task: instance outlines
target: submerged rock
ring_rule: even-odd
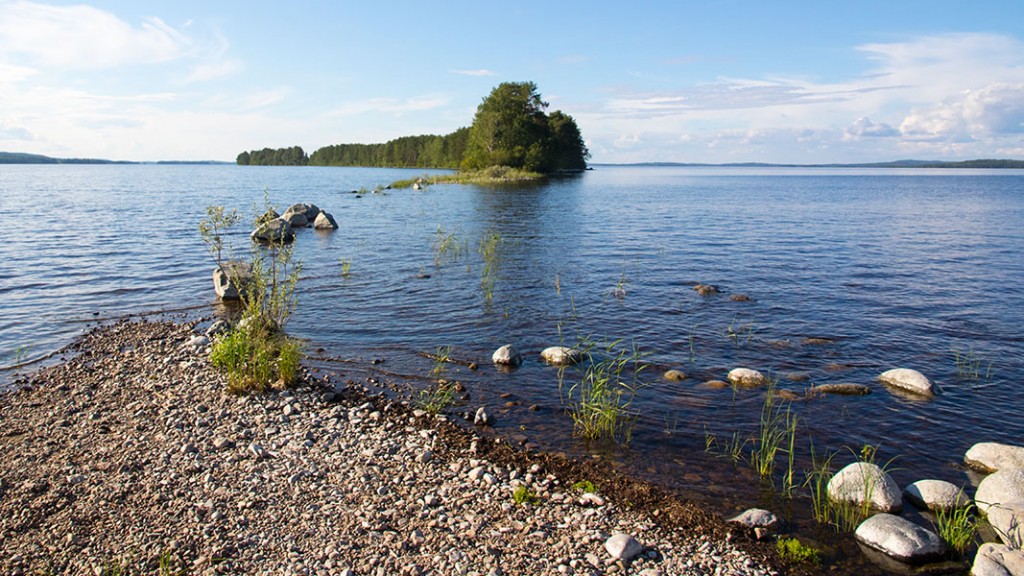
[[[671,381],[680,381],[684,380],[688,377],[687,374],[679,370],[674,369],[670,369],[663,374],[664,378]]]
[[[719,288],[713,285],[707,284],[697,284],[693,289],[702,296],[707,296],[716,295],[720,293]]]
[[[1000,470],[988,476],[981,481],[975,495],[975,502],[980,511],[987,514],[991,506],[1014,502],[1024,502],[1024,468]]]
[[[294,240],[294,232],[290,223],[282,218],[276,218],[260,225],[257,229],[252,232],[250,236],[252,240],[263,244],[289,242]]]
[[[578,363],[582,358],[582,353],[577,349],[560,346],[554,346],[544,349],[540,354],[541,358],[546,362],[553,365],[570,365]]]
[[[1024,447],[992,442],[983,442],[973,445],[966,453],[964,459],[966,465],[981,472],[990,473],[1005,469],[1016,468],[1024,468]]]
[[[759,371],[747,368],[734,368],[729,373],[727,377],[729,382],[736,386],[745,387],[758,387],[768,384],[768,379]]]
[[[931,479],[918,480],[904,488],[903,497],[917,506],[931,511],[956,509],[971,505],[971,500],[963,493],[963,489],[949,482]]]
[[[915,370],[903,368],[897,368],[886,371],[879,376],[879,380],[885,384],[910,393],[926,397],[930,397],[934,395],[932,383],[922,374]]]
[[[335,230],[339,227],[333,215],[322,210],[316,217],[314,223],[314,228],[318,230]]]
[[[841,502],[851,502],[857,504],[869,502],[871,508],[885,512],[900,512],[903,506],[900,490],[891,476],[875,464],[864,462],[855,462],[838,471],[829,482],[827,488],[829,500]]]
[[[817,394],[847,395],[846,396],[866,395],[871,393],[871,389],[864,385],[849,383],[836,383],[832,384],[826,384],[815,386],[812,390]]]
[[[522,361],[521,355],[512,344],[507,344],[498,348],[492,355],[492,361],[494,364],[506,366],[518,366]]]
[[[856,540],[868,547],[874,549],[897,561],[913,564],[922,564],[940,558],[945,552],[945,545],[935,533],[900,517],[890,514],[882,513],[873,516],[862,522],[855,532]]]
[[[1005,544],[985,543],[980,546],[975,557],[970,576],[1024,576],[1024,552],[1009,548]]]

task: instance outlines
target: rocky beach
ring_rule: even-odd
[[[61,362],[20,379],[15,390],[0,395],[0,566],[3,574],[282,574],[351,575],[500,574],[773,575],[781,572],[773,546],[756,540],[753,532],[650,485],[626,478],[598,463],[575,461],[561,455],[527,453],[497,436],[481,433],[337,374],[305,372],[298,387],[259,395],[228,395],[223,375],[211,367],[198,330],[200,321],[120,321],[93,329],[66,350]]]

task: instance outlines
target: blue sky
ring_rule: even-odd
[[[534,80],[546,101],[576,118],[596,162],[855,162],[900,159],[1024,158],[1024,1],[975,2],[917,1],[803,2],[723,1],[490,3],[482,2],[373,2],[99,1],[88,3],[0,1],[0,150],[130,160],[231,160],[243,149],[300,145],[309,152],[330,143],[379,142],[405,135],[448,132],[470,124],[477,105],[497,83]]]

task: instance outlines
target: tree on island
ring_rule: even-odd
[[[549,104],[543,101],[534,82],[506,82],[497,86],[479,106],[469,133],[469,143],[460,168],[466,170],[479,170],[492,166],[506,166],[542,173],[548,173],[563,170],[584,170],[589,153],[577,125],[572,117],[557,110],[549,115],[544,112]]]

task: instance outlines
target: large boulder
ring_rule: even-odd
[[[981,481],[975,495],[975,503],[980,511],[987,514],[991,506],[1020,501],[1024,501],[1024,468],[1003,469],[988,476]]]
[[[987,511],[987,520],[1003,542],[1008,546],[1015,549],[1020,549],[1024,544],[1024,500],[1001,503],[990,506]]]
[[[216,295],[222,299],[227,300],[235,300],[240,299],[240,291],[244,291],[246,285],[251,277],[251,268],[247,262],[234,260],[226,262],[214,269],[213,274],[213,280]]]
[[[963,493],[963,489],[949,482],[931,479],[918,480],[904,488],[903,497],[920,508],[931,510],[949,510],[962,508],[971,505],[971,500]]]
[[[320,208],[312,204],[304,203],[298,203],[289,207],[282,216],[283,219],[289,220],[294,227],[303,227],[307,226],[311,223],[315,223],[316,218],[321,212]]]
[[[747,368],[734,368],[728,374],[727,378],[729,382],[735,386],[742,387],[759,387],[767,384],[770,381],[759,371]]]
[[[492,355],[492,361],[494,364],[506,366],[518,366],[522,360],[520,353],[509,343],[498,348]]]
[[[260,225],[252,232],[250,236],[253,241],[265,244],[273,243],[277,244],[290,242],[294,240],[295,235],[291,225],[288,221],[282,218],[276,218]]]
[[[314,228],[318,230],[334,230],[339,228],[334,216],[322,210],[316,217],[314,223]]]
[[[856,539],[862,544],[900,562],[911,564],[921,564],[941,558],[945,551],[945,545],[935,533],[898,516],[882,513],[873,516],[862,522],[855,532]]]
[[[550,364],[559,366],[577,364],[582,358],[582,353],[578,349],[561,346],[554,346],[545,349],[540,353],[541,359]]]
[[[869,503],[871,508],[884,512],[898,512],[902,510],[903,504],[899,488],[891,476],[875,464],[863,462],[854,462],[837,472],[829,482],[827,488],[828,496],[830,500],[838,502],[851,502],[857,504]]]
[[[934,395],[933,386],[931,382],[922,374],[915,370],[903,368],[895,368],[887,371],[881,374],[878,378],[882,383],[905,392],[925,397],[930,397]]]
[[[1024,468],[1024,447],[992,442],[983,442],[973,445],[966,453],[964,459],[965,464],[973,469],[986,473],[990,473],[1005,469],[1016,468]]]
[[[970,572],[971,576],[1024,576],[1024,551],[1011,549],[1004,545],[993,543],[985,543],[980,546],[975,557],[973,566]]]

